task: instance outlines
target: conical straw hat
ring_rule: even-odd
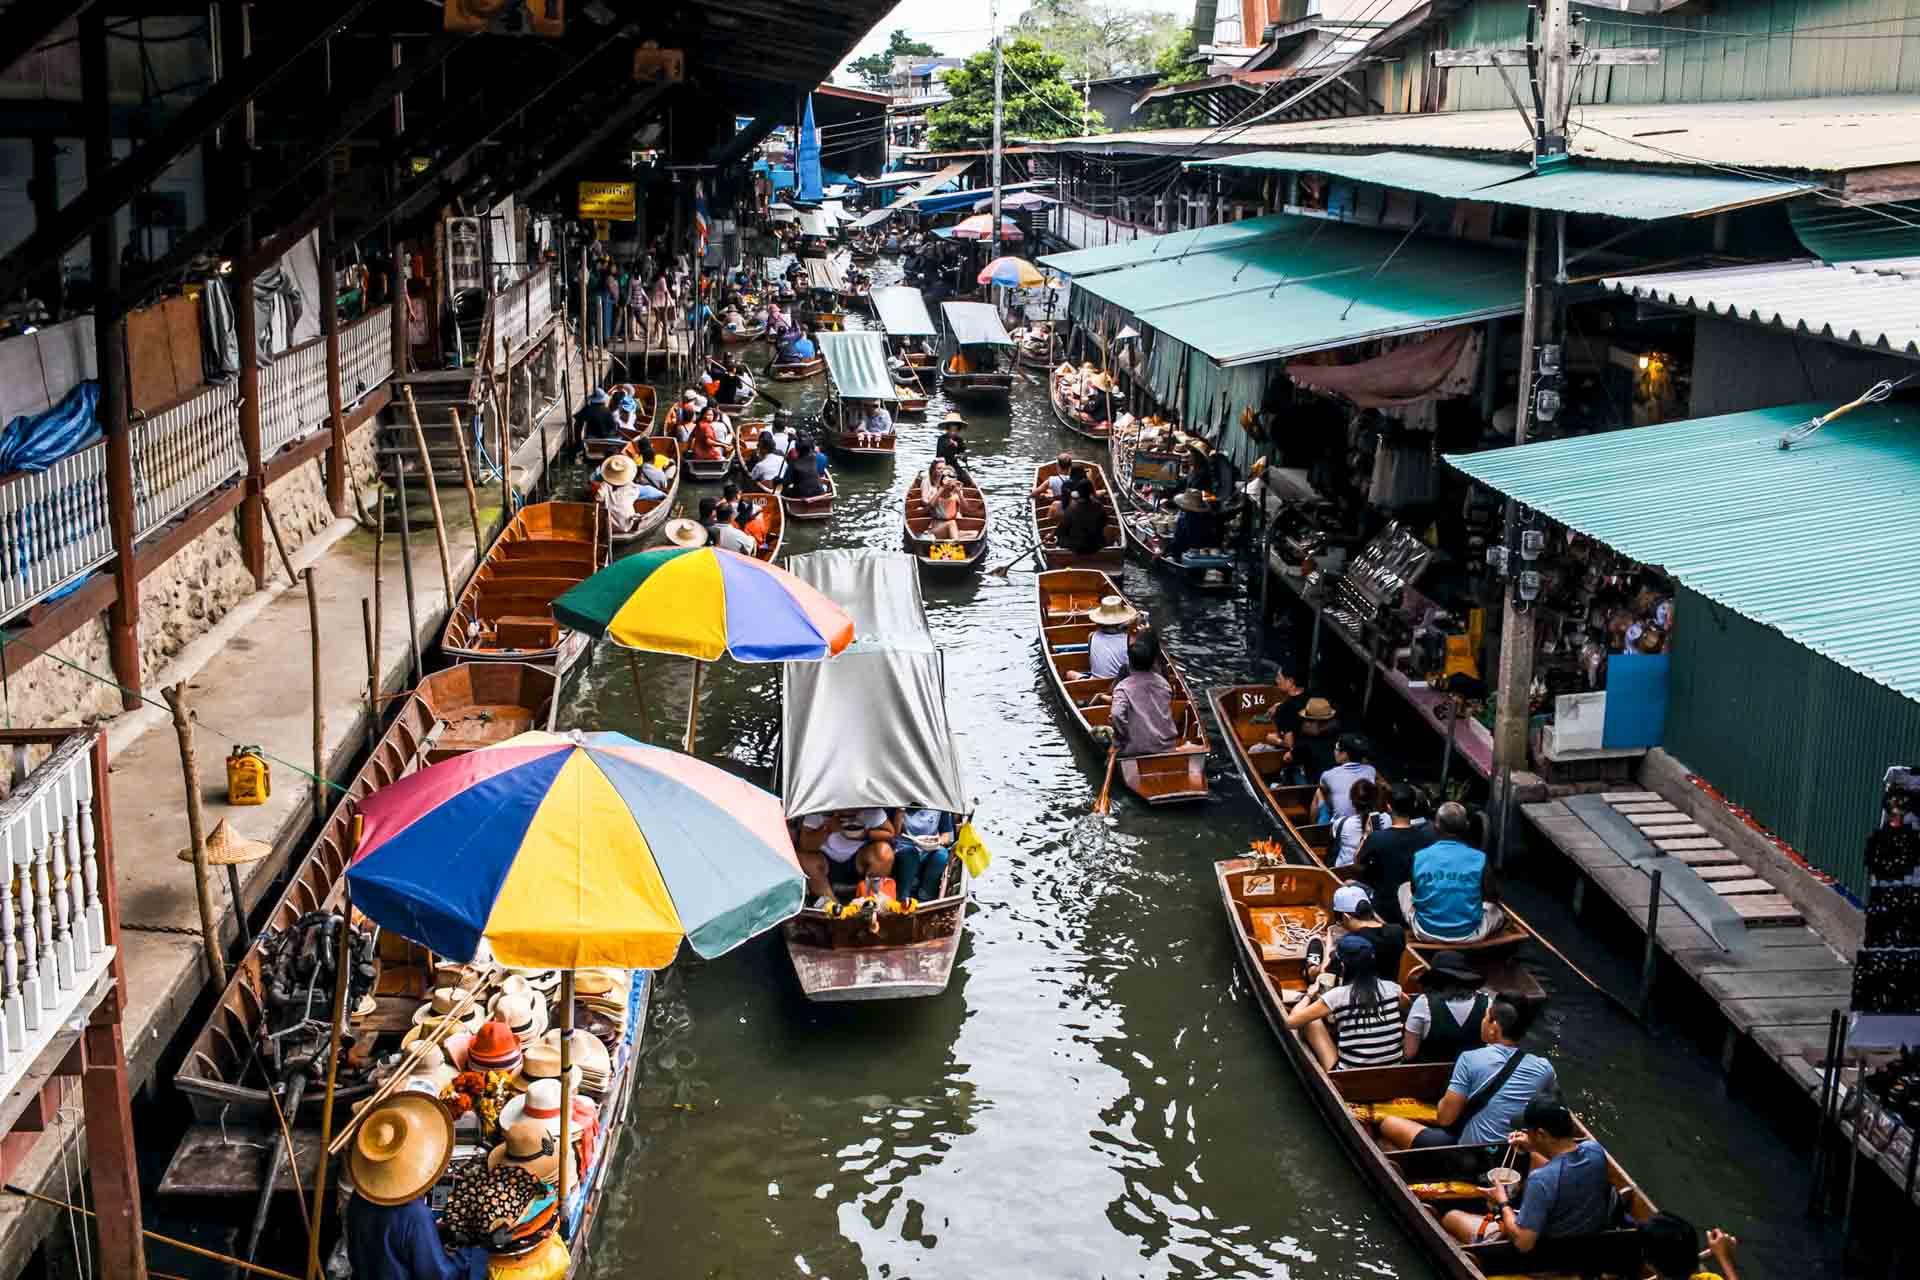
[[[416,1092],[400,1092],[384,1101],[362,1121],[349,1152],[349,1166],[358,1194],[376,1204],[386,1206],[404,1204],[418,1198],[433,1186],[450,1161],[454,1137],[451,1115],[438,1100]]]
[[[226,819],[221,818],[206,839],[206,858],[209,865],[243,865],[263,860],[272,854],[273,846],[269,843],[239,836],[232,829]],[[178,858],[184,862],[193,862],[193,849],[189,847],[179,851]]]

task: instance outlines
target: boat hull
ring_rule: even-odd
[[[836,921],[809,907],[784,926],[785,939],[803,994],[815,1002],[850,1002],[931,997],[942,993],[948,985],[965,927],[970,878],[956,859],[957,892],[922,906],[915,914],[882,916],[876,941],[872,921]]]
[[[552,601],[607,564],[610,543],[604,511],[598,504],[551,502],[523,507],[490,549],[486,559],[467,584],[442,634],[442,652],[454,661],[559,663],[562,671],[587,650],[586,638],[561,627],[552,615]]]

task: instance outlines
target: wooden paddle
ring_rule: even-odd
[[[1111,809],[1111,786],[1119,753],[1117,741],[1110,747],[1102,786],[1092,811],[1096,815],[1106,815]]]
[[[1036,539],[1031,542],[1002,565],[985,571],[985,576],[1005,578],[1012,568],[1024,561],[1043,545],[1041,539]]]

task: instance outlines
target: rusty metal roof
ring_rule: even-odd
[[[1811,259],[1746,266],[1606,278],[1605,287],[1636,298],[1781,329],[1882,352],[1920,358],[1920,258],[1832,265]]]

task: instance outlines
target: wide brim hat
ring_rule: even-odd
[[[1324,698],[1310,698],[1298,714],[1301,719],[1319,721],[1328,721],[1335,718],[1335,713],[1331,704]]]
[[[549,1020],[546,1002],[535,993],[505,993],[496,998],[490,1011],[494,1019],[506,1023],[523,1048],[535,1040],[548,1029]]]
[[[677,517],[668,521],[664,527],[664,535],[667,541],[677,546],[689,548],[696,548],[706,545],[708,538],[705,528],[691,518]]]
[[[405,1033],[400,1046],[403,1050],[410,1049],[417,1043],[430,1039],[444,1027],[449,1029],[448,1038],[461,1034],[472,1034],[475,1030],[474,1026],[459,1020],[430,1014],[424,1017],[418,1017],[414,1025]]]
[[[512,1070],[518,1067],[524,1049],[508,1024],[495,1020],[483,1024],[468,1047],[468,1069],[479,1071],[500,1070]]]
[[[614,455],[606,459],[602,466],[603,477],[609,483],[617,486],[626,484],[632,481],[637,472],[637,465],[631,457],[623,453]]]
[[[419,1007],[412,1016],[413,1026],[419,1026],[431,1019],[437,1021],[454,1021],[469,1031],[477,1030],[486,1015],[477,1000],[467,1000],[464,1009],[456,1015],[455,1009],[460,1007],[468,992],[456,986],[439,986],[432,991],[429,1002]]]
[[[559,1045],[546,1043],[544,1039],[526,1046],[518,1072],[518,1079],[529,1087],[537,1080],[561,1078]],[[567,1074],[570,1078],[572,1092],[580,1092],[584,1076],[583,1065],[576,1060],[570,1064]]]
[[[454,1146],[454,1124],[450,1113],[438,1099],[419,1092],[400,1091],[387,1098],[362,1119],[348,1153],[348,1166],[358,1194],[374,1204],[385,1206],[402,1205],[419,1198],[436,1183],[449,1164]]]
[[[207,865],[244,865],[264,860],[274,852],[272,843],[246,838],[235,833],[225,818],[221,818],[204,842]],[[194,850],[190,847],[179,850],[178,859],[184,862],[194,862]]]
[[[1479,986],[1485,980],[1483,974],[1472,966],[1462,952],[1452,950],[1442,950],[1431,954],[1427,961],[1427,974],[1441,977],[1463,985]]]
[[[544,1078],[530,1082],[527,1089],[506,1102],[500,1111],[499,1126],[504,1133],[525,1120],[534,1120],[546,1125],[549,1131],[558,1133],[561,1099],[560,1081]]]
[[[966,420],[956,411],[948,410],[939,421],[941,426],[954,425],[965,428]]]
[[[583,1073],[584,1080],[590,1084],[597,1080],[604,1082],[612,1070],[612,1055],[606,1045],[589,1031],[576,1027],[572,1034],[570,1058],[572,1065]],[[549,1029],[538,1045],[553,1050],[557,1064],[562,1032],[559,1028]]]
[[[1198,512],[1206,510],[1207,506],[1205,499],[1200,495],[1191,490],[1183,490],[1174,496],[1174,505],[1181,510],[1191,512]]]
[[[1098,626],[1122,626],[1131,625],[1138,617],[1138,612],[1119,595],[1104,597],[1100,604],[1088,613],[1088,619]]]
[[[552,1140],[554,1136],[536,1122],[521,1122],[487,1155],[487,1167],[495,1169],[507,1165],[524,1169],[549,1185],[557,1185],[562,1154]],[[577,1161],[569,1143],[569,1150],[565,1152],[569,1190],[580,1185]]]

